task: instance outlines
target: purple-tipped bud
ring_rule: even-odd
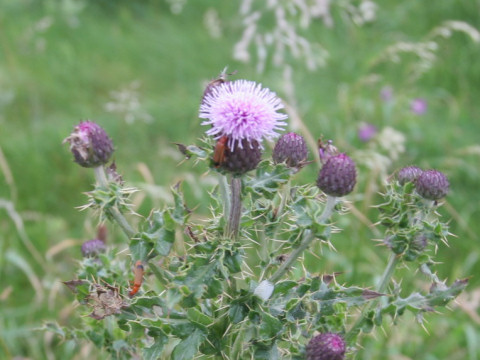
[[[224,159],[220,166],[224,170],[232,173],[236,175],[240,175],[256,168],[261,159],[262,153],[260,145],[257,141],[254,140],[249,143],[247,140],[243,139],[241,148],[239,142],[235,143],[233,150],[226,146],[225,151]]]
[[[415,182],[420,175],[423,171],[423,170],[415,166],[410,166],[402,168],[397,175],[397,179],[400,184],[402,186],[408,182]]]
[[[333,333],[322,333],[312,338],[309,342],[306,348],[306,360],[343,360],[345,356],[346,347],[344,339],[340,335]]]
[[[448,194],[449,188],[449,183],[447,178],[442,172],[435,170],[428,170],[423,172],[417,179],[416,184],[416,190],[420,196],[426,199],[433,200],[437,200],[442,198]]]
[[[319,173],[317,181],[317,186],[328,195],[339,197],[349,194],[354,188],[356,181],[356,173],[355,164],[353,160],[345,154],[342,153],[334,156],[331,156],[323,166]]]
[[[98,239],[94,239],[85,242],[82,244],[81,249],[82,255],[85,257],[92,257],[96,256],[100,253],[104,252],[106,249],[105,243],[102,240]]]
[[[106,164],[109,160],[113,152],[113,145],[111,140],[102,127],[91,121],[84,121],[75,127],[71,135],[64,140],[63,143],[68,142],[70,145],[70,149],[74,156],[75,162],[84,167],[90,168]]]
[[[305,161],[308,155],[308,150],[304,139],[301,135],[291,132],[281,136],[277,142],[274,148],[272,156],[275,163],[280,163],[284,162],[290,167],[297,167],[302,165]]]

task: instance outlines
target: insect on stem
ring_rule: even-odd
[[[129,296],[132,297],[137,293],[141,286],[143,281],[144,270],[144,266],[141,260],[139,260],[135,263],[134,272],[134,280],[132,288],[130,292],[129,291]]]

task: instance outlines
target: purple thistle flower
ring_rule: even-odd
[[[417,115],[423,115],[427,110],[427,101],[424,99],[420,98],[416,98],[411,101],[410,106],[411,111]]]
[[[377,129],[376,126],[370,123],[363,123],[358,130],[358,135],[359,139],[363,142],[367,142],[373,138],[377,133]]]
[[[211,125],[210,129],[205,132],[216,139],[224,136],[228,136],[228,148],[233,149],[238,145],[241,149],[244,144],[242,140],[246,140],[250,145],[256,140],[260,145],[264,138],[270,140],[278,136],[278,132],[287,124],[283,121],[288,115],[276,112],[284,106],[275,93],[252,81],[241,80],[226,82],[212,88],[210,93],[206,94],[201,104],[199,117],[206,120],[201,125]]]
[[[343,360],[345,355],[346,347],[344,339],[338,334],[334,333],[322,333],[317,335],[310,340],[306,348],[306,360]]]

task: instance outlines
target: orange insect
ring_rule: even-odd
[[[228,137],[224,135],[217,142],[215,146],[213,157],[213,161],[214,165],[218,168],[225,160],[225,153],[227,149],[227,145]]]
[[[135,263],[134,272],[134,277],[133,286],[130,292],[129,291],[129,296],[132,297],[137,293],[141,286],[142,285],[144,272],[144,268],[143,264],[141,260],[139,260]]]

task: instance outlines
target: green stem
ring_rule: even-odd
[[[295,249],[285,261],[270,278],[269,281],[273,284],[279,280],[303,252],[306,248],[307,249],[312,242],[315,238],[315,234],[312,234],[310,230],[306,230],[304,233],[303,239],[299,247]],[[322,214],[316,223],[323,224],[332,215],[334,207],[336,202],[336,198],[328,195],[326,205]]]
[[[230,211],[228,219],[228,223],[226,229],[226,234],[228,237],[235,238],[237,237],[239,230],[241,214],[242,207],[241,198],[241,186],[242,188],[241,178],[232,177],[231,182],[231,202]]]
[[[136,233],[136,232],[123,215],[116,207],[110,207],[104,211],[113,218],[121,228],[128,238],[131,239]],[[94,168],[95,177],[100,187],[108,189],[109,185],[108,182],[103,165]]]
[[[220,174],[219,175],[219,188],[222,200],[223,200],[223,215],[224,217],[228,217],[230,213],[231,205],[230,188],[228,182],[227,176]]]
[[[387,265],[382,276],[376,291],[379,293],[384,293],[389,283],[399,261],[400,257],[393,253],[390,256],[390,257]],[[366,316],[374,306],[376,303],[376,301],[371,301],[367,304],[366,304],[356,322],[348,332],[345,337],[347,343],[349,343],[360,333],[361,329],[364,324],[366,320]]]

